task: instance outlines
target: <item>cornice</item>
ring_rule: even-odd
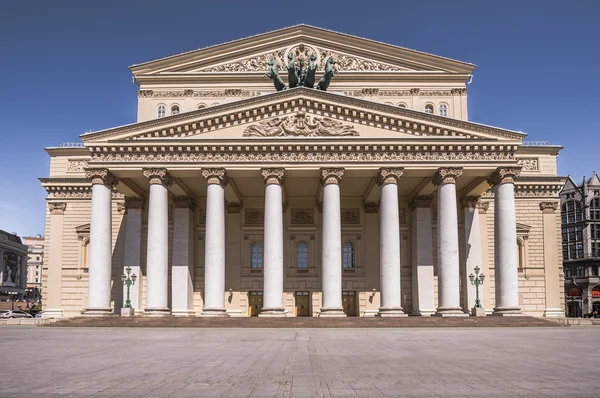
[[[94,140],[109,139],[119,135],[138,132],[136,136],[141,138],[189,136],[235,124],[262,119],[280,114],[284,111],[300,110],[333,118],[402,131],[407,130],[415,135],[454,137],[464,137],[470,139],[480,139],[476,133],[486,134],[496,137],[521,141],[526,135],[521,133],[440,116],[342,95],[303,87],[291,89],[180,114],[82,135],[82,139],[87,145]]]

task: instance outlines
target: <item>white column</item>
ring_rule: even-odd
[[[556,233],[560,218],[556,211],[559,207],[559,203],[554,201],[542,202],[539,205],[542,212],[544,237],[544,266],[545,288],[545,306],[544,317],[565,317],[565,313],[560,304],[561,278],[562,271],[560,265],[561,265],[556,248],[562,244],[560,237]]]
[[[339,168],[330,168],[328,169],[321,169],[321,181],[323,185],[322,239],[322,279],[323,303],[319,316],[324,317],[330,316],[335,317],[342,317],[347,315],[343,312],[342,297],[342,264],[341,241],[340,189],[339,185],[345,169]]]
[[[458,222],[456,191],[456,180],[462,173],[462,168],[440,168],[436,174],[434,183],[438,186],[438,211],[437,215],[438,225],[437,231],[438,255],[437,259],[438,265],[438,307],[435,315],[444,316],[464,316],[468,315],[463,312],[460,305],[459,253]]]
[[[171,183],[171,178],[166,169],[143,169],[144,176],[149,179],[150,186],[148,212],[147,252],[146,305],[145,314],[151,316],[163,316],[171,314],[168,305],[168,187]]]
[[[205,267],[204,290],[204,305],[202,316],[227,316],[224,299],[225,283],[225,207],[224,188],[227,183],[227,177],[224,169],[203,169],[202,174],[207,181],[206,227],[205,234]]]
[[[399,168],[389,169],[381,168],[378,175],[378,182],[381,191],[380,200],[380,274],[381,304],[378,315],[382,317],[394,317],[405,316],[401,304],[401,274],[400,251],[400,229],[398,195],[398,181],[403,173],[403,169]]]
[[[465,245],[464,250],[464,258],[461,262],[461,283],[463,288],[462,303],[463,311],[470,313],[471,309],[475,307],[476,293],[475,286],[469,281],[469,274],[475,274],[474,268],[478,267],[483,270],[482,259],[482,247],[480,225],[478,203],[479,197],[475,196],[468,196],[463,198],[462,202],[464,210],[464,241]],[[479,287],[479,297],[482,301],[483,286]]]
[[[283,281],[284,277],[283,266],[283,234],[282,181],[284,174],[284,169],[276,168],[264,169],[261,172],[266,184],[265,193],[264,238],[264,280],[263,307],[259,316],[275,317],[286,316],[283,304]]]
[[[87,178],[92,181],[92,204],[90,226],[88,297],[88,304],[85,315],[106,315],[112,313],[111,300],[112,246],[112,226],[111,189],[115,182],[114,177],[107,169],[88,169],[85,173]]]
[[[125,220],[125,243],[124,266],[123,275],[127,267],[131,268],[131,273],[136,275],[137,279],[134,285],[130,287],[130,297],[132,309],[142,312],[142,293],[143,275],[141,267],[141,246],[142,224],[142,216],[144,199],[136,197],[125,197],[125,204],[126,211]],[[124,285],[123,290],[123,302],[125,302],[127,289]]]
[[[521,315],[518,293],[518,251],[516,231],[516,217],[514,191],[514,181],[520,174],[520,168],[499,168],[493,173],[490,181],[494,187],[494,219],[495,265],[495,306],[493,315]]]
[[[412,292],[413,302],[412,315],[429,316],[435,314],[434,283],[433,240],[431,206],[432,200],[431,196],[416,196],[411,203],[413,209],[412,226],[412,266]]]
[[[186,196],[177,196],[173,198],[175,207],[173,217],[172,271],[172,314],[178,316],[189,316],[194,315],[193,303],[194,255],[194,218],[195,200]]]
[[[43,313],[43,318],[61,318],[63,314],[61,299],[62,297],[62,280],[64,216],[67,206],[67,202],[48,202],[48,208],[50,215],[50,231],[45,241],[48,249],[48,258],[44,260],[47,262],[47,279],[44,288]],[[4,260],[3,251],[0,250],[0,273],[4,268]],[[4,280],[0,277],[0,282]]]

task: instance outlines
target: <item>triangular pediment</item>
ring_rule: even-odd
[[[87,144],[117,141],[170,140],[176,139],[187,140],[243,139],[250,142],[266,138],[282,140],[295,139],[333,138],[350,140],[357,139],[389,139],[462,141],[466,143],[479,141],[520,142],[526,136],[521,133],[439,116],[309,88],[298,87],[208,108],[107,130],[82,135],[83,141]]]
[[[322,66],[329,56],[333,56],[338,62],[337,66],[340,73],[392,72],[432,72],[466,74],[471,73],[475,66],[471,64],[375,41],[306,25],[299,25],[185,53],[132,66],[131,70],[137,78],[145,75],[238,73],[264,73],[271,58],[275,58],[281,67],[287,64],[288,54],[306,58],[311,54],[317,55],[317,63]]]

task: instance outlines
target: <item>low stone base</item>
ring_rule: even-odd
[[[82,312],[84,316],[99,317],[106,316],[110,316],[114,315],[112,308],[87,308],[86,310]]]
[[[501,308],[495,307],[492,314],[494,316],[523,316],[523,314],[520,307],[507,307]]]
[[[339,309],[335,308],[336,309],[321,309],[319,315],[319,317],[344,317],[348,316],[344,313],[343,309]]]
[[[150,317],[161,317],[170,316],[171,312],[169,308],[146,308],[144,312],[144,315]]]
[[[378,314],[379,313],[378,310],[365,310],[364,313],[363,317],[376,317]]]
[[[403,308],[379,308],[379,311],[377,315],[379,317],[405,317],[407,316],[402,309]]]
[[[130,317],[135,315],[135,309],[133,308],[121,308],[121,310],[120,315],[123,317]]]
[[[196,315],[195,311],[191,310],[173,310],[171,313],[172,316],[185,317],[191,317]]]
[[[258,317],[286,317],[285,309],[283,308],[263,308],[259,314],[258,313]]]
[[[225,309],[204,309],[201,315],[203,317],[229,317]]]
[[[61,309],[47,309],[42,312],[42,317],[45,318],[62,318],[63,316],[63,310]]]
[[[429,317],[434,316],[436,312],[435,310],[414,310],[416,311],[412,311],[411,314],[412,316]]]
[[[439,307],[434,315],[434,316],[445,317],[467,317],[470,315],[468,314],[463,312],[461,308],[445,308]]]
[[[559,308],[547,308],[544,312],[544,317],[549,318],[564,318],[565,314],[563,310]]]
[[[486,316],[486,312],[484,308],[478,308],[474,307],[471,311],[471,316],[478,317],[484,317]]]

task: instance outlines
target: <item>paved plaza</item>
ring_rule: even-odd
[[[591,397],[600,395],[597,385],[598,369],[594,362],[600,355],[599,327],[562,328],[366,329],[176,329],[0,327],[0,349],[3,359],[0,369],[0,397],[107,396],[214,397],[379,397],[432,396],[556,397],[563,396]]]

